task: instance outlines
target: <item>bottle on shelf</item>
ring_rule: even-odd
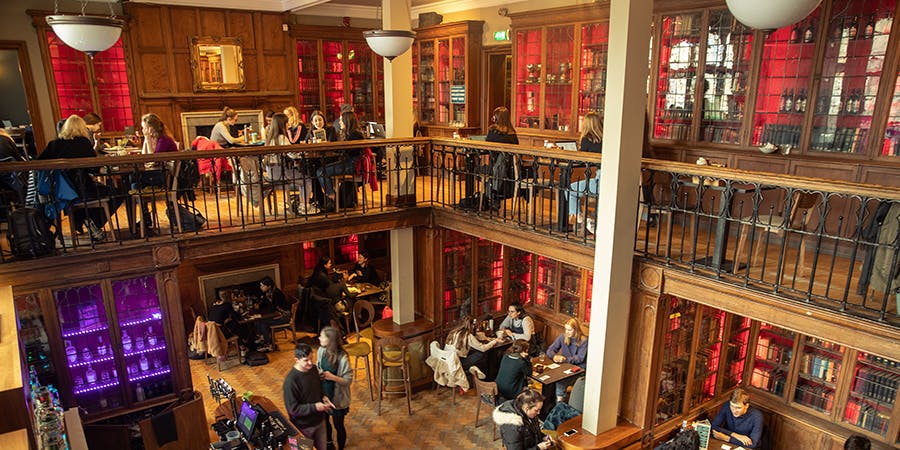
[[[858,17],[853,17],[853,18],[849,26],[849,32],[848,37],[852,40],[857,38],[858,32]]]
[[[140,383],[136,385],[135,391],[136,399],[139,403],[145,400],[145,393],[143,388]]]
[[[863,38],[866,39],[872,39],[874,35],[875,24],[874,21],[874,14],[870,15],[866,25],[864,29]]]
[[[88,365],[88,369],[85,372],[85,379],[87,383],[88,384],[92,384],[96,383],[97,379],[97,376],[96,371],[93,370],[91,365]]]
[[[809,43],[813,42],[815,34],[815,26],[814,21],[809,21],[807,26],[803,34],[803,43]]]
[[[790,33],[789,41],[792,43],[798,43],[799,41],[800,34],[799,25],[795,23],[791,30],[791,35]]]
[[[70,364],[77,362],[78,358],[78,353],[76,348],[72,344],[70,340],[66,340],[66,351],[67,359]]]
[[[134,347],[138,350],[142,350],[145,348],[143,336],[137,335],[134,339]]]
[[[157,338],[153,330],[152,324],[151,326],[148,326],[147,338],[147,342],[148,346],[153,347],[155,347],[157,343]]]
[[[108,403],[107,399],[103,396],[101,396],[99,400],[99,406],[102,408],[106,408],[108,407]]]
[[[794,99],[794,91],[792,88],[789,93],[785,99],[784,111],[787,112],[791,112],[793,111]]]
[[[127,352],[131,351],[132,347],[132,342],[130,337],[127,332],[128,331],[123,331],[122,336],[122,346],[123,350]]]
[[[96,349],[98,357],[104,357],[107,353],[107,348],[103,340],[103,336],[98,336],[98,342],[97,349]]]
[[[139,360],[139,365],[141,372],[145,372],[149,370],[149,362],[147,358],[146,359],[146,355],[142,354]]]
[[[84,347],[82,350],[81,355],[82,353],[82,358],[84,361],[88,361],[92,360],[92,353],[88,347]]]

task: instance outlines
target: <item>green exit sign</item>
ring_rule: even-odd
[[[509,30],[507,29],[508,30],[503,30],[494,32],[493,36],[495,41],[508,41],[509,39]]]

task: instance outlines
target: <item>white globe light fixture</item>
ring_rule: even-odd
[[[407,30],[370,30],[363,32],[363,34],[369,47],[377,54],[391,61],[396,57],[406,52],[411,46],[416,36],[414,32]]]
[[[772,30],[796,23],[810,14],[819,4],[822,0],[726,0],[727,6],[731,13],[738,21],[747,26],[755,29]]]
[[[110,2],[110,17],[89,16],[83,14],[87,2],[82,0],[82,15],[58,15],[58,6],[52,15],[46,17],[46,21],[51,27],[56,35],[67,45],[75,49],[86,53],[92,57],[97,53],[108,49],[114,45],[120,37],[124,21],[115,17]]]

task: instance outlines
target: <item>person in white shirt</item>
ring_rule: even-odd
[[[532,318],[528,316],[524,306],[520,303],[516,302],[509,305],[507,317],[501,323],[498,330],[498,335],[505,336],[518,340],[531,341],[534,330],[534,323]]]

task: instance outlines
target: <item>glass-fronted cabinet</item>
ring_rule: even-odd
[[[126,385],[124,374],[119,373],[121,366],[117,364],[115,352],[119,351],[118,339],[114,338],[112,323],[100,284],[87,285],[57,290],[53,292],[54,304],[58,318],[66,365],[67,377],[71,384],[71,393],[75,404],[82,408],[89,414],[95,414],[105,410],[123,407],[126,402],[122,395],[129,390],[130,386]],[[122,343],[121,351],[128,352]]]
[[[560,302],[560,312],[571,317],[579,317],[579,310],[581,298],[584,297],[584,288],[582,282],[582,272],[580,268],[565,263],[561,263],[560,272],[559,294]]]
[[[536,261],[536,278],[535,305],[554,310],[556,306],[557,290],[557,278],[558,262],[549,258],[542,256],[537,256]]]
[[[900,362],[881,357],[861,351],[856,354],[852,372],[851,386],[843,416],[843,422],[884,438],[887,433],[894,406],[897,400],[898,386],[900,382]]]
[[[703,99],[698,140],[713,143],[740,144],[741,128],[746,104],[753,31],[734,19],[727,10],[710,11],[707,28],[706,41],[706,52],[701,95]]]
[[[42,312],[40,298],[35,292],[23,295],[16,296],[14,300],[18,326],[18,333],[24,352],[27,369],[33,370],[42,386],[54,386],[57,390],[60,386],[52,356],[51,345],[48,335],[47,323]]]
[[[581,26],[581,48],[578,105],[578,132],[581,132],[581,119],[589,112],[596,112],[603,118],[605,97],[606,79],[606,64],[608,52],[608,40],[609,26],[607,22],[587,24]]]
[[[573,87],[572,77],[573,73],[574,45],[575,39],[573,26],[548,27],[546,34],[547,38],[545,50],[546,58],[544,65],[545,82],[543,100],[543,130],[567,132],[573,128],[572,123],[573,119],[572,115]]]
[[[502,307],[504,256],[504,248],[501,244],[484,239],[478,238],[477,243],[476,296],[476,307],[475,316],[480,317],[485,314],[500,311]]]
[[[836,385],[840,372],[844,353],[844,347],[818,338],[807,336],[802,341],[798,375],[793,399],[796,403],[826,414],[831,414],[834,404]]]
[[[516,43],[515,66],[515,81],[517,89],[515,91],[515,101],[516,109],[514,127],[523,128],[539,129],[541,125],[540,116],[541,81],[542,77],[542,29],[518,31],[515,36]]]
[[[444,234],[444,238],[442,254],[443,288],[442,294],[444,317],[444,323],[455,323],[465,315],[470,313],[472,309],[472,277],[473,246],[472,237],[458,232],[447,230]]]
[[[786,384],[794,349],[794,344],[796,340],[796,334],[791,331],[782,329],[766,323],[761,323],[759,329],[750,382],[752,386],[779,396],[783,395]]]
[[[384,123],[383,70],[378,69],[383,64],[383,58],[373,53],[364,40],[361,29],[305,25],[301,26],[293,25],[291,29],[293,37],[297,38],[299,112],[305,120],[313,110],[322,110],[329,124],[338,119],[342,104],[352,104],[360,122],[372,121]],[[330,39],[321,39],[326,35]]]
[[[813,124],[809,147],[813,151],[862,154],[866,152],[874,111],[875,101],[879,88],[896,1],[876,0],[837,0],[832,7],[833,12],[823,31],[827,33],[825,51],[813,116]]]
[[[659,61],[657,79],[657,91],[653,135],[656,139],[675,140],[690,140],[692,136],[692,124],[694,113],[694,103],[700,57],[702,13],[685,14],[667,15],[662,17]]]
[[[744,379],[744,374],[750,339],[750,328],[751,322],[749,318],[737,316],[732,316],[730,323],[728,340],[724,354],[724,373],[722,387],[723,391],[741,385]]]
[[[167,342],[155,276],[148,275],[137,278],[113,281],[111,285],[117,313],[120,339],[129,386],[129,393],[132,403],[138,403],[153,398],[174,393],[171,378],[171,364],[167,350]],[[103,343],[98,340],[96,352],[100,353]]]
[[[656,424],[661,424],[681,414],[684,407],[684,401],[687,394],[688,374],[692,352],[691,347],[694,331],[697,304],[674,297],[667,297],[663,301],[667,310],[662,346],[658,394],[656,406]]]
[[[463,21],[420,28],[415,30],[417,34],[413,49],[413,90],[417,121],[425,134],[431,136],[450,136],[454,131],[464,135],[473,134],[479,129],[480,102],[480,59],[483,21]]]
[[[510,248],[508,252],[509,257],[509,261],[507,270],[509,279],[509,297],[512,301],[516,301],[526,305],[531,303],[532,271],[532,253],[521,250]]]
[[[724,311],[705,306],[701,306],[698,334],[698,343],[694,351],[694,364],[691,393],[690,406],[695,407],[714,398],[717,391],[717,382],[721,357],[724,326],[726,315]]]

